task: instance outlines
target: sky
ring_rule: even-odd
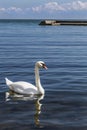
[[[0,0],[0,19],[87,19],[87,0]]]

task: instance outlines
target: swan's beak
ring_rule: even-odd
[[[46,65],[44,63],[43,68],[47,70],[48,69]]]

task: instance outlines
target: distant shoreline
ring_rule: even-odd
[[[35,22],[39,22],[36,24],[41,25],[48,25],[53,26],[66,25],[70,25],[83,26],[87,26],[87,19],[0,19],[0,22],[4,23],[5,21],[5,23],[16,22],[28,22],[26,23],[30,22],[32,22],[30,23],[37,21]]]
[[[0,19],[0,21],[9,21],[7,20],[12,21],[10,20],[15,21],[21,21],[21,20],[25,21],[29,21],[33,20],[38,21],[51,21],[64,22],[69,22],[67,21],[72,22],[76,22],[74,21],[81,22],[87,22],[87,19]]]

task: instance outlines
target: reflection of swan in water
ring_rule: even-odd
[[[6,101],[17,100],[23,100],[24,101],[33,100],[37,99],[38,95],[31,95],[33,94],[29,95],[24,95],[16,93],[10,90],[8,93],[7,91],[5,95]]]
[[[41,112],[41,108],[42,104],[41,105],[40,100],[44,99],[44,95],[22,95],[12,92],[14,91],[8,91],[10,92],[6,92],[6,101],[9,102],[7,101],[17,100],[21,100],[25,101],[34,100],[35,102],[35,113],[34,117],[35,125],[38,127],[40,127],[40,123],[39,116]]]
[[[35,122],[35,125],[38,127],[40,127],[40,123],[39,116],[41,112],[41,108],[42,104],[40,103],[40,99],[41,101],[44,97],[44,95],[40,95],[37,99],[35,103],[36,111],[34,118]]]

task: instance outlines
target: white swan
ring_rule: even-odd
[[[40,81],[39,70],[40,68],[44,68],[47,69],[47,68],[44,62],[42,61],[38,61],[37,63],[36,61],[35,68],[35,76],[36,86],[35,86],[30,83],[22,81],[14,82],[11,81],[6,78],[5,78],[7,86],[9,87],[9,89],[17,93],[22,94],[44,94],[44,90],[42,86],[41,85]]]

